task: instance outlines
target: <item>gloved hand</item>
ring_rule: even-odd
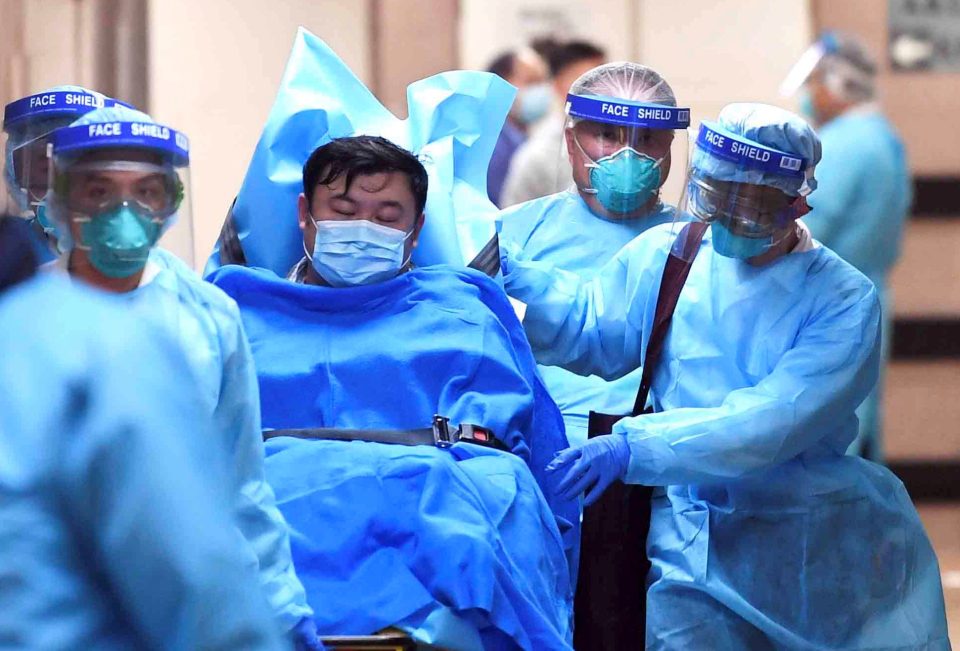
[[[316,626],[311,617],[303,617],[291,631],[291,636],[294,643],[295,651],[325,651],[325,647],[318,637]]]
[[[501,272],[505,279],[509,274],[512,266],[511,262],[523,254],[520,246],[514,242],[500,239],[498,243],[499,245],[499,251],[501,268]]]
[[[551,463],[545,469],[549,472],[560,472],[565,473],[556,488],[557,495],[565,500],[571,499],[585,492],[584,505],[588,506],[594,503],[612,482],[625,476],[629,466],[630,449],[624,434],[610,434],[589,439],[586,444],[578,448],[571,448],[559,452]]]

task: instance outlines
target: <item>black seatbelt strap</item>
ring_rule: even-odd
[[[237,200],[235,198],[229,209],[221,230],[218,240],[221,264],[225,265],[232,264],[247,266],[247,261],[239,237],[233,215],[233,211]]]
[[[491,277],[495,277],[500,270],[500,258],[498,234],[495,234],[467,266],[483,273]]]
[[[449,419],[441,416],[434,416],[431,428],[404,430],[378,429],[314,428],[264,430],[263,435],[264,440],[285,436],[306,439],[352,441],[363,441],[411,446],[422,445],[433,445],[437,447],[446,448],[458,442],[465,442],[507,451],[506,446],[488,429],[477,425],[462,424],[458,427],[451,425]]]

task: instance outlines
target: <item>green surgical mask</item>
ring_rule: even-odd
[[[93,216],[76,219],[81,224],[81,246],[86,249],[91,263],[100,273],[112,278],[122,278],[131,276],[144,268],[150,251],[159,239],[161,232],[161,224],[133,209],[128,202],[123,202],[112,210]]]
[[[590,182],[600,204],[612,213],[629,213],[638,209],[656,195],[661,183],[660,161],[629,148],[625,148],[615,154],[602,158],[591,165],[590,174]]]

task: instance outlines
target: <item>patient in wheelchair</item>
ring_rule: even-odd
[[[577,504],[557,500],[543,468],[566,443],[560,413],[543,388],[521,327],[499,285],[478,271],[439,266],[416,268],[409,262],[425,219],[427,173],[415,156],[381,137],[361,136],[333,140],[315,150],[305,165],[298,211],[304,255],[285,280],[266,270],[227,265],[209,278],[238,302],[257,366],[264,429],[306,432],[268,437],[266,471],[290,528],[294,559],[322,635],[371,633],[387,627],[399,627],[417,640],[452,649],[569,649],[572,597],[570,560],[577,533]],[[408,431],[428,428],[437,413],[453,425],[478,425],[496,436],[497,447],[462,441],[449,447],[432,446]],[[312,428],[333,429],[353,440],[329,440]]]

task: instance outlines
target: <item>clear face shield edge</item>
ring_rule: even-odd
[[[52,233],[54,226],[46,216],[44,202],[48,188],[49,170],[48,144],[54,131],[67,127],[85,113],[106,106],[127,104],[78,87],[59,87],[22,98],[6,105],[4,112],[3,172],[9,211],[27,219],[36,218],[47,233]]]
[[[48,192],[49,168],[48,146],[51,134],[57,129],[68,126],[75,116],[53,118],[17,125],[4,133],[4,181],[10,212],[27,219],[36,218],[46,232],[51,233],[54,227],[45,213],[44,202]]]
[[[796,221],[810,210],[805,197],[807,162],[801,157],[766,147],[738,137],[714,125],[702,124],[698,135],[693,163],[687,173],[683,195],[674,227],[675,234],[679,234],[683,226],[682,220],[697,220],[710,225],[715,250],[722,255],[743,259],[759,256],[782,242],[794,232]],[[799,196],[792,196],[768,181],[777,177],[795,180],[796,185],[802,188]],[[674,251],[675,256],[680,249],[678,241]]]
[[[629,219],[642,217],[668,206],[675,206],[680,198],[682,179],[678,182],[670,174],[671,169],[686,169],[688,147],[687,128],[689,124],[689,110],[684,108],[591,96],[568,95],[567,112],[568,117],[565,135],[569,154],[574,166],[573,175],[576,186],[595,213],[610,219]]]
[[[48,201],[48,211],[64,244],[61,248],[65,251],[76,249],[85,251],[96,269],[108,277],[127,277],[143,268],[150,252],[162,237],[165,244],[176,229],[184,229],[189,236],[185,246],[169,247],[182,258],[192,262],[192,221],[190,176],[185,151],[172,155],[170,150],[178,147],[169,144],[154,149],[129,138],[130,147],[119,141],[116,147],[68,147],[65,152],[57,146],[62,137],[57,133],[52,148]],[[63,141],[80,140],[87,130],[86,126],[65,130]],[[130,123],[114,123],[110,128],[118,125],[129,129]]]

